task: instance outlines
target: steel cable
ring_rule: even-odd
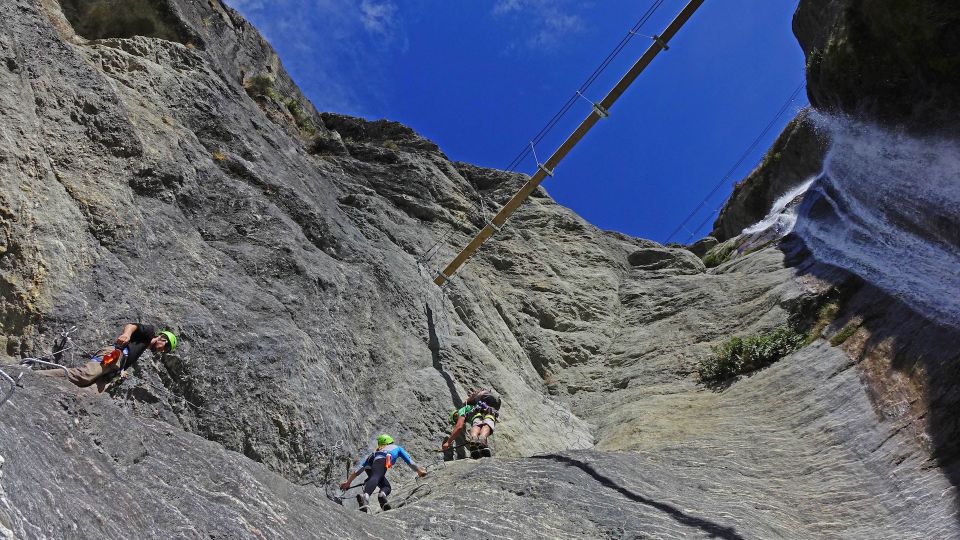
[[[665,0],[656,0],[640,18],[621,40],[578,88],[576,92],[566,101],[554,115],[540,130],[510,163],[505,169],[508,173],[514,171],[530,154],[533,146],[545,138],[575,104],[579,96],[588,90],[592,85],[633,38],[638,35],[638,31],[649,21]]]
[[[722,186],[726,185],[739,168],[749,157],[770,131],[776,124],[779,119],[796,99],[806,83],[802,81],[790,95],[777,112],[734,164],[704,198],[697,207],[688,214],[684,219],[670,234],[666,239],[665,243],[669,243],[678,232],[685,227],[710,200]],[[706,219],[699,227],[691,232],[688,242],[706,223]]]

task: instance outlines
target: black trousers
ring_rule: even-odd
[[[375,489],[379,488],[381,496],[385,497],[389,496],[392,488],[386,477],[386,459],[381,459],[373,462],[368,472],[367,480],[365,481],[363,490],[367,495],[371,495]]]

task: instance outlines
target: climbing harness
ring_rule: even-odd
[[[482,401],[478,401],[474,406],[473,404],[474,409],[468,414],[468,421],[471,422],[478,416],[484,417],[489,416],[493,416],[495,420],[499,421],[499,410]]]
[[[548,176],[552,176],[553,172],[562,159],[575,147],[598,121],[608,115],[611,107],[660,52],[666,50],[667,44],[702,4],[705,0],[691,0],[661,34],[657,35],[655,40],[620,80],[581,122],[578,126],[544,163],[537,163],[537,171],[499,211],[494,217],[445,268],[439,271],[433,282],[439,286],[444,285],[495,232],[494,226],[502,227],[513,213]],[[533,152],[533,140],[530,145]]]

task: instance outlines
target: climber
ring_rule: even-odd
[[[424,477],[427,471],[415,464],[409,455],[401,446],[394,444],[393,438],[386,434],[382,434],[377,437],[377,449],[360,463],[356,470],[352,472],[344,482],[340,484],[340,488],[345,491],[349,488],[353,480],[357,478],[361,472],[367,471],[367,477],[361,494],[357,496],[361,511],[369,512],[369,498],[375,489],[379,488],[378,502],[382,510],[390,510],[388,499],[392,487],[386,477],[386,473],[399,458],[405,461],[411,469],[416,471],[419,477]]]
[[[101,392],[116,371],[120,371],[123,378],[127,368],[131,368],[148,348],[155,353],[173,352],[177,346],[177,338],[173,332],[165,330],[158,333],[153,325],[136,323],[128,323],[123,329],[112,346],[104,347],[90,357],[91,359],[84,366],[68,368],[66,375],[71,382],[80,387],[86,387],[96,383]],[[56,376],[65,373],[60,368],[38,372],[44,375]]]
[[[491,457],[491,451],[489,447],[489,436],[493,433],[495,425],[499,417],[500,399],[488,390],[478,389],[471,392],[468,396],[464,406],[451,413],[450,420],[453,425],[453,430],[442,446],[443,450],[448,450],[451,444],[460,434],[468,422],[471,426],[470,434],[466,437],[467,444],[470,449],[472,458]]]
[[[450,424],[453,426],[450,434],[442,444],[442,449],[444,453],[444,460],[449,461],[453,459],[452,447],[456,449],[458,458],[466,457],[462,448],[468,445],[464,436],[465,426],[473,410],[473,406],[465,404],[461,407],[451,412],[449,416]],[[452,446],[455,441],[457,444]]]

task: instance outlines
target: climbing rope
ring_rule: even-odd
[[[37,365],[64,370],[65,375],[69,374],[67,366],[53,360],[59,360],[62,354],[69,351],[71,355],[71,364],[74,360],[74,352],[76,348],[71,336],[77,329],[77,326],[72,326],[71,328],[61,331],[54,348],[60,348],[46,355],[35,357],[28,357],[24,358],[19,361],[20,365],[30,366]]]

